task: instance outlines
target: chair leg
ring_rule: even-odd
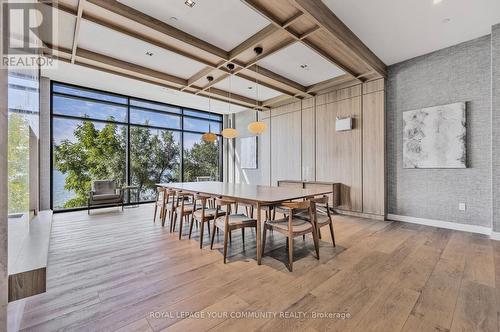
[[[203,241],[204,231],[204,227],[205,223],[202,219],[201,223],[200,234],[200,249],[202,249]]]
[[[172,217],[171,226],[170,224],[171,228],[170,226],[170,232],[174,232],[175,230],[176,223],[177,219],[177,213],[178,212],[174,211]]]
[[[155,223],[156,222],[157,210],[157,206],[155,203],[154,215],[153,222]]]
[[[244,247],[245,244],[245,228],[243,228],[245,227],[241,228],[242,238],[242,243]]]
[[[317,232],[318,234],[318,239],[319,239],[323,238],[321,236],[321,230],[319,227]]]
[[[312,233],[315,247],[316,255],[318,260],[320,259],[319,256],[319,243],[318,234],[318,230],[317,230],[313,228],[313,232]]]
[[[207,226],[208,235],[210,236],[211,235],[210,230],[210,220],[207,220],[207,224],[208,228]]]
[[[179,220],[179,240],[181,240],[183,227],[183,222],[185,218],[183,217],[185,217],[182,212],[181,212]]]
[[[162,227],[164,227],[166,220],[167,211],[163,208],[161,210],[162,214],[161,212],[162,216]]]
[[[228,239],[228,234],[230,237],[230,231],[226,228],[224,230],[224,265],[226,262],[227,251]]]
[[[336,247],[335,240],[334,232],[333,227],[333,225],[331,221],[329,225],[330,231],[330,232],[332,240],[333,246]]]
[[[213,245],[216,231],[216,224],[214,220],[212,231],[211,240],[211,241],[210,249],[213,249]]]
[[[293,237],[288,237],[288,247],[289,265],[289,271],[292,272],[293,270]]]
[[[229,233],[229,242],[232,243],[232,232],[231,231],[227,232]]]
[[[189,228],[189,233],[188,238],[191,239],[193,226],[194,224],[194,219],[191,219],[190,225]]]
[[[266,239],[267,228],[265,224],[263,227],[263,231],[262,246],[261,254],[263,255],[264,254]]]

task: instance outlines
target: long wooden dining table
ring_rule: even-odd
[[[281,203],[292,200],[308,198],[332,193],[332,191],[327,189],[306,189],[290,187],[277,187],[258,185],[240,184],[225,182],[207,181],[209,182],[188,182],[166,183],[158,183],[157,186],[195,194],[203,194],[218,197],[230,198],[238,202],[249,204],[255,207],[257,212],[256,243],[256,250],[257,262],[260,266],[262,257],[261,246],[261,236],[262,220],[261,211],[262,207],[278,205]]]

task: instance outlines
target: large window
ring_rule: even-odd
[[[215,143],[201,141],[202,134],[210,129],[215,133],[219,133],[222,128],[222,116],[191,109],[149,101],[58,83],[52,83],[52,204],[54,210],[72,209],[85,207],[92,180],[113,179],[121,186],[126,185],[138,186],[139,200],[145,202],[153,200],[155,196],[155,184],[159,182],[211,180],[221,180],[222,140],[220,136]],[[134,191],[126,198],[127,202],[135,202],[136,196]]]
[[[38,148],[39,110],[39,74],[37,69],[30,70],[26,69],[9,69],[8,76],[8,211],[9,215],[21,215],[36,210],[38,206],[37,202],[38,192],[37,182]]]

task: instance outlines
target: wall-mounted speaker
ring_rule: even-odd
[[[336,120],[336,126],[335,124],[336,131],[345,131],[352,130],[352,117],[340,118],[337,117]]]

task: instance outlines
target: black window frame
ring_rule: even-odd
[[[50,188],[50,206],[54,213],[77,211],[87,209],[87,207],[71,208],[54,210],[53,202],[54,202],[53,182],[54,162],[53,126],[54,118],[74,120],[86,120],[99,123],[123,125],[127,127],[126,166],[126,172],[125,176],[127,185],[131,185],[130,158],[130,130],[132,126],[160,130],[166,130],[180,133],[180,173],[181,177],[180,181],[184,182],[184,133],[199,134],[204,134],[205,132],[190,130],[184,130],[184,118],[189,118],[212,122],[219,122],[222,129],[223,127],[223,115],[215,113],[210,113],[210,121],[208,117],[209,112],[192,108],[135,97],[73,84],[51,80],[50,85]],[[54,113],[53,109],[54,103],[54,97],[59,95],[75,99],[86,100],[92,102],[114,105],[126,108],[126,121],[115,121]],[[181,124],[180,129],[140,124],[131,123],[130,118],[130,110],[134,108],[157,113],[178,116]],[[110,95],[126,99],[126,103],[121,103],[79,96],[58,92],[54,92],[54,86],[58,85],[67,86],[71,88],[86,90],[90,92]],[[142,102],[155,104],[172,108],[177,108],[181,111],[178,113],[131,105],[131,100],[136,100]],[[219,144],[219,178],[223,180],[223,165],[224,141],[220,133],[216,133]],[[148,204],[155,200],[146,201],[130,202],[130,198],[124,205]],[[185,115],[184,110],[194,111],[204,115],[199,117],[192,115]],[[94,209],[105,208],[97,206],[90,208]]]

